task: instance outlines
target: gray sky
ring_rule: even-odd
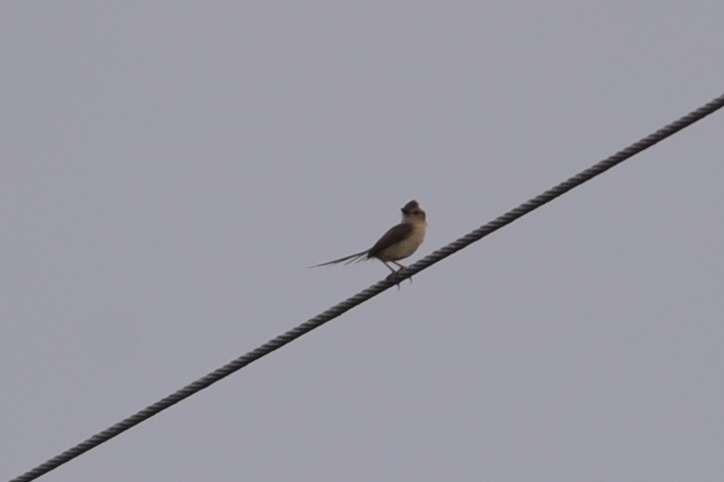
[[[400,206],[414,197],[428,210],[429,232],[418,258],[724,92],[724,4],[719,1],[511,1],[480,2],[139,2],[4,2],[0,14],[0,57],[2,61],[0,175],[0,324],[0,479],[5,480],[30,468],[387,275],[379,262],[309,271],[306,266],[364,249],[398,219]],[[209,480],[298,481],[719,481],[724,470],[724,297],[724,164],[722,160],[724,113],[719,113],[416,277],[414,284],[387,293],[42,478],[49,481]]]

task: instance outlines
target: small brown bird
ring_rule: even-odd
[[[344,262],[347,264],[352,262],[375,258],[380,260],[393,274],[397,271],[387,263],[392,263],[401,268],[405,267],[397,261],[412,255],[422,243],[424,239],[427,225],[426,220],[426,213],[420,207],[417,201],[413,200],[402,207],[402,222],[388,230],[370,249],[317,265],[312,267],[325,266]]]

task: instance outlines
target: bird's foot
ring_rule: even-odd
[[[393,262],[399,269],[397,270],[397,274],[398,273],[403,270],[406,269],[406,266],[398,262],[393,261]],[[411,284],[413,283],[412,275],[407,277],[409,279]]]
[[[391,272],[386,278],[387,281],[393,281],[397,280],[398,281],[394,284],[396,285],[398,290],[400,289],[400,279],[399,281],[397,272]]]
[[[401,281],[402,281],[406,278],[400,278],[400,274],[399,274],[402,269],[399,270],[389,274],[386,278],[387,281],[397,280],[396,287],[397,285],[398,290],[400,289]],[[408,278],[412,284],[412,277],[408,275],[407,280]]]

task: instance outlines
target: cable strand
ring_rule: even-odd
[[[724,106],[724,94],[708,103],[564,181],[443,247],[438,249],[415,263],[380,281],[247,353],[233,360],[173,393],[52,458],[9,482],[29,482],[62,465],[124,432],[166,409],[230,375],[256,360],[278,349],[388,289],[407,278],[442,260],[584,183],[718,110]]]

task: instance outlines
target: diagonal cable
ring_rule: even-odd
[[[256,360],[276,350],[388,289],[402,280],[423,270],[549,202],[633,156],[687,127],[724,106],[724,94],[607,158],[584,170],[482,226],[432,253],[401,271],[373,285],[249,352],[233,360],[173,393],[52,458],[9,482],[25,482],[33,480],[124,432],[177,403],[228,376]]]

